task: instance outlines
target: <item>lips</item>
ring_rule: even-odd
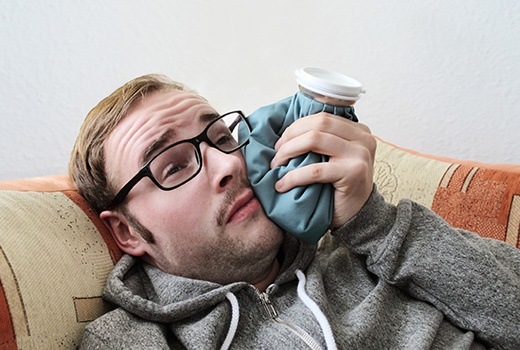
[[[257,211],[260,207],[259,201],[255,197],[253,192],[251,189],[247,189],[244,193],[240,195],[231,207],[228,213],[226,223],[232,223],[237,222],[249,217]]]

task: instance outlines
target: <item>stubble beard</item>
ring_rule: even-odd
[[[203,271],[206,271],[207,275],[201,279],[209,280],[221,284],[243,281],[251,283],[257,280],[271,270],[272,265],[278,253],[280,246],[283,241],[283,234],[280,228],[270,221],[268,221],[269,225],[265,226],[259,227],[257,232],[236,236],[232,236],[223,232],[219,235],[221,238],[218,243],[212,245],[211,251],[208,255],[211,259],[205,258]],[[246,236],[256,238],[249,241],[241,238]]]
[[[212,216],[211,225],[209,229],[212,233],[204,232],[200,235],[211,235],[213,240],[202,245],[195,242],[193,247],[176,247],[182,249],[178,253],[184,255],[184,260],[179,264],[172,265],[168,256],[165,252],[172,250],[165,247],[157,247],[160,256],[157,262],[165,272],[188,278],[203,280],[218,283],[223,285],[235,282],[247,282],[252,283],[270,271],[284,238],[283,231],[260,210],[252,215],[249,219],[256,232],[236,232],[232,233],[226,230],[225,218],[230,207],[236,199],[246,188],[250,188],[249,182],[245,178],[235,189],[229,189],[223,202]]]
[[[213,219],[217,231],[215,235],[217,241],[212,246],[208,255],[212,259],[205,259],[205,268],[200,270],[209,272],[207,277],[201,279],[210,280],[217,283],[224,284],[240,281],[250,282],[254,281],[271,269],[283,239],[283,231],[264,214],[263,210],[254,213],[250,220],[254,225],[256,232],[245,232],[232,235],[225,230],[226,226],[224,221],[229,208],[234,202],[239,194],[243,193],[245,188],[250,188],[250,182],[243,178],[239,187],[230,190],[226,193],[226,197]],[[255,239],[246,239],[251,237]]]

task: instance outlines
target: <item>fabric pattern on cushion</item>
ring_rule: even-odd
[[[79,346],[84,325],[107,311],[109,307],[101,298],[101,292],[108,274],[121,254],[108,232],[95,213],[74,188],[66,176],[7,182],[0,183],[0,349],[70,349]]]
[[[506,164],[490,164],[432,156],[401,148],[378,139],[374,180],[380,191],[389,202],[396,203],[403,198],[410,198],[433,210],[453,226],[474,232],[482,236],[498,239],[520,248],[520,165]]]

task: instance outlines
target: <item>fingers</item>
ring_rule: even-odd
[[[309,152],[313,152],[329,156],[328,162],[320,162],[297,168],[286,173],[275,185],[277,191],[286,192],[297,186],[304,186],[315,183],[331,183],[335,189],[334,196],[334,215],[332,227],[336,227],[344,223],[356,214],[366,202],[373,188],[373,171],[376,142],[368,127],[362,124],[353,122],[344,118],[325,113],[321,113],[299,119],[287,128],[276,145],[277,152],[271,163],[272,168],[286,164],[290,159]]]
[[[332,159],[327,163],[316,163],[295,169],[289,172],[278,181],[276,182],[275,187],[278,192],[286,192],[298,186],[304,186],[316,183],[333,183],[335,188],[340,191],[344,192],[348,191],[348,187],[355,181],[367,178],[371,172],[370,169],[372,162],[361,160],[369,157],[367,156],[362,157],[352,157],[352,159],[348,164],[339,162]]]
[[[365,125],[353,122],[348,119],[325,113],[319,113],[298,120],[286,129],[275,146],[277,152],[271,163],[272,168],[286,164],[290,159],[302,154],[313,152],[329,156],[330,157],[342,157],[352,148],[359,144],[364,148],[375,151],[375,141],[370,132],[370,129]]]
[[[277,151],[283,144],[299,135],[309,132],[319,131],[320,132],[332,134],[345,139],[355,139],[359,137],[361,133],[371,133],[370,129],[364,124],[351,121],[345,118],[323,112],[299,119],[289,126],[285,130],[275,146]]]

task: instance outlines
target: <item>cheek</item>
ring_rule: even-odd
[[[186,185],[178,189],[171,191],[163,191],[159,189],[153,191],[146,196],[139,205],[141,211],[135,211],[143,224],[153,233],[163,233],[167,234],[178,233],[181,235],[187,234],[203,227],[211,220],[211,206],[209,198],[205,198],[202,194],[191,191],[187,191],[189,187],[187,183]],[[187,186],[186,190],[183,187]],[[134,210],[140,210],[135,208]]]

